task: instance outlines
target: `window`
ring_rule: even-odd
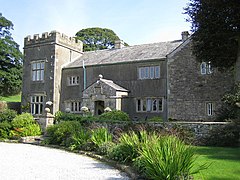
[[[73,102],[71,102],[71,109],[70,107],[71,111],[72,112],[81,112],[81,102],[77,101]]]
[[[207,67],[207,74],[212,74],[213,72],[212,65],[211,67],[211,62],[208,62]]]
[[[155,78],[160,78],[160,66],[155,66]]]
[[[152,99],[148,98],[147,99],[147,110],[149,113],[152,109]]]
[[[141,99],[137,99],[136,102],[136,111],[139,112],[162,112],[163,110],[163,98],[145,98]]]
[[[161,98],[162,99],[158,99],[158,109],[159,111],[163,111],[163,99]]]
[[[31,114],[36,115],[41,115],[43,112],[43,106],[44,100],[44,96],[40,95],[34,95],[36,96],[31,96]]]
[[[211,103],[206,103],[207,110],[207,114],[208,116],[212,116],[213,114],[213,104]]]
[[[37,62],[33,62],[32,65],[32,81],[43,81],[44,79],[44,70],[45,62],[43,61],[39,61]]]
[[[141,111],[141,100],[139,99],[137,99],[137,112]]]
[[[203,75],[208,74],[212,74],[213,72],[211,64],[211,62],[205,63],[207,62],[202,62],[200,66],[202,76]]]
[[[154,67],[150,67],[150,79],[154,79],[155,69]]]
[[[69,77],[68,78],[68,85],[72,86],[75,85],[79,85],[79,76],[71,76]]]
[[[201,74],[206,74],[206,64],[207,63],[203,62],[201,64]]]
[[[139,79],[159,79],[160,77],[160,66],[149,66],[147,67],[142,67],[138,68]]]

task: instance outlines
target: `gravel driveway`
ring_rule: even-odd
[[[86,156],[67,152],[60,150],[37,146],[25,144],[18,144],[0,143],[0,179],[3,180],[69,180],[126,180],[130,179],[123,173],[103,163]]]

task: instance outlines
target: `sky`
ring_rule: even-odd
[[[74,36],[79,30],[93,27],[108,28],[114,31],[119,37],[121,39],[130,45],[134,45],[143,44],[180,39],[182,31],[190,31],[191,24],[186,21],[187,15],[183,14],[183,8],[186,7],[189,0],[108,0],[0,0],[0,13],[14,24],[14,30],[11,31],[13,39],[20,45],[20,50],[22,51],[24,39],[27,35],[41,34],[44,32],[50,32],[55,30],[70,36]]]

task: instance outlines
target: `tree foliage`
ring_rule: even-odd
[[[89,28],[83,29],[77,32],[76,35],[77,39],[81,40],[83,43],[83,50],[86,51],[92,51],[106,49],[110,49],[114,47],[114,44],[116,40],[120,40],[120,39],[115,33],[115,32],[109,29],[105,28],[93,27],[95,28]]]
[[[196,56],[199,61],[210,61],[213,66],[221,68],[227,68],[232,67],[235,63],[237,58],[238,48],[238,41],[240,38],[240,4],[239,0],[190,0],[189,4],[185,9],[185,14],[188,14],[189,18],[187,19],[192,25],[193,37],[192,35],[194,46],[194,52]]]
[[[221,112],[221,114],[219,114],[220,118],[224,119],[224,120],[228,119],[226,120],[230,119],[237,123],[240,123],[240,83],[237,83],[234,88],[229,92],[228,92],[223,96],[222,100],[225,104]]]
[[[22,67],[22,54],[19,49],[19,45],[15,42],[11,36],[11,34],[10,30],[13,30],[13,24],[10,20],[6,19],[0,12],[0,95],[11,95],[19,93],[21,89],[21,85]]]

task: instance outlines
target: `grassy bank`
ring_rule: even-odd
[[[13,102],[21,102],[21,95],[20,94],[18,95],[4,97],[0,97],[0,101]]]
[[[197,151],[198,157],[196,163],[197,164],[201,164],[208,163],[209,167],[208,169],[202,171],[194,176],[194,179],[207,180],[240,180],[240,148],[233,148],[213,147],[197,147]]]

